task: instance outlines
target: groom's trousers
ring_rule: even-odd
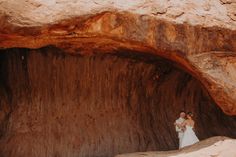
[[[180,148],[182,141],[184,132],[183,131],[179,131],[181,132],[178,132],[179,144],[179,148]]]

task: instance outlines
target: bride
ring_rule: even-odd
[[[187,117],[187,119],[181,124],[184,129],[185,127],[185,130],[180,144],[180,148],[182,148],[196,143],[200,141],[199,140],[196,135],[194,131],[193,130],[195,121],[194,123],[194,120],[191,118],[193,118],[193,114],[190,112],[188,112]]]

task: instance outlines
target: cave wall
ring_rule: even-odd
[[[27,156],[34,157],[73,157],[77,156],[92,157],[110,157],[120,153],[151,150],[167,150],[177,148],[178,142],[173,123],[177,117],[180,110],[192,111],[195,115],[196,123],[196,132],[200,139],[218,135],[225,135],[231,137],[236,137],[236,117],[227,116],[217,107],[199,81],[179,68],[175,67],[173,63],[157,57],[141,55],[124,55],[124,53],[91,55],[91,56],[70,55],[52,47],[48,47],[35,50],[23,49],[13,49],[1,50],[0,57],[0,92],[1,96],[0,103],[0,122],[1,128],[0,133],[0,156],[7,157],[23,157]]]

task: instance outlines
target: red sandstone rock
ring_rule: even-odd
[[[178,151],[154,152],[156,151],[150,152],[139,152],[127,154],[119,155],[115,156],[117,157],[140,157],[144,156],[149,157],[235,157],[236,153],[236,150],[234,149],[236,146],[236,140],[224,138],[225,137],[214,137],[196,144],[192,146],[187,147]]]
[[[202,139],[218,135],[223,135],[235,138],[236,118],[228,115],[236,115],[236,87],[235,63],[236,41],[235,0],[201,0],[197,1],[191,0],[182,1],[178,0],[168,0],[110,1],[97,0],[89,1],[75,0],[71,1],[57,0],[0,0],[0,45],[1,51],[0,60],[0,156],[9,157],[24,157],[61,156],[65,157],[90,156],[113,156],[117,154],[139,151],[158,150],[167,150],[177,148],[177,137],[172,124],[180,109],[191,110],[195,115],[197,136]],[[223,114],[218,106],[227,114]],[[109,53],[107,56],[101,53]]]
[[[20,47],[37,48],[49,45],[54,45],[63,49],[69,52],[77,52],[78,49],[83,50],[82,54],[91,53],[93,49],[100,50],[100,52],[108,52],[115,49],[124,48],[163,56],[178,63],[189,71],[203,83],[213,98],[226,114],[236,115],[236,97],[232,94],[228,93],[234,93],[235,83],[231,82],[229,86],[225,80],[229,77],[235,80],[235,76],[230,74],[230,71],[226,71],[218,78],[216,82],[207,76],[204,67],[195,66],[196,60],[191,60],[202,54],[208,58],[209,62],[215,62],[208,54],[219,51],[225,54],[236,52],[236,22],[234,18],[236,7],[234,1],[221,1],[217,0],[211,1],[148,1],[103,1],[99,0],[95,1],[49,1],[22,1],[9,0],[1,2],[0,11],[1,11],[0,48]],[[234,67],[236,63],[230,62],[228,66]],[[228,70],[230,69],[222,67],[222,69]],[[219,57],[218,60],[224,60]],[[224,67],[224,64],[219,65]]]
[[[0,54],[0,110],[1,116],[0,123],[1,127],[0,148],[0,156],[9,157],[39,157],[43,156],[48,157],[55,156],[72,157],[83,156],[90,157],[98,156],[111,157],[117,154],[140,151],[163,150],[172,150],[178,147],[177,135],[174,129],[173,123],[177,117],[180,110],[192,111],[195,115],[196,125],[196,132],[199,138],[203,139],[218,135],[222,135],[235,138],[236,122],[235,117],[225,115],[215,104],[199,81],[187,73],[177,67],[171,62],[152,55],[142,54],[125,50],[121,50],[108,54],[100,54],[88,56],[72,55],[53,47],[48,47],[35,50],[23,49],[12,49],[2,50]]]

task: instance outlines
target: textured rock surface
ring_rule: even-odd
[[[20,49],[10,49],[1,51],[0,56],[0,102],[1,108],[0,113],[1,117],[0,122],[0,157],[50,157],[54,156],[73,157],[83,156],[88,157],[100,156],[105,157],[111,157],[117,154],[140,151],[177,149],[177,136],[173,127],[173,123],[178,115],[179,110],[183,109],[194,112],[197,127],[196,132],[200,139],[221,135],[236,138],[236,118],[225,115],[213,102],[199,81],[180,69],[175,67],[173,63],[160,58],[144,55],[137,55],[136,53],[123,50],[115,54],[100,54],[92,56],[69,55],[55,48],[43,48],[38,50]]]
[[[236,153],[236,150],[234,149],[236,146],[236,140],[224,138],[225,137],[213,137],[215,138],[210,138],[206,140],[189,147],[187,147],[178,151],[152,152],[142,152],[126,154],[120,155],[115,156],[117,157],[144,157],[142,156],[149,157],[235,157]]]
[[[210,52],[198,55],[197,55],[190,57],[191,62],[199,69],[201,69],[201,75],[206,78],[207,82],[213,82],[209,85],[206,83],[210,92],[215,94],[214,97],[216,102],[220,104],[224,104],[224,102],[228,102],[227,107],[226,109],[225,107],[225,112],[230,113],[234,108],[235,103],[234,99],[236,99],[236,67],[236,54],[228,52],[229,53],[219,52]]]
[[[0,46],[1,50],[0,77],[0,156],[7,157],[24,157],[61,156],[65,157],[82,156],[111,156],[121,153],[152,150],[164,150],[177,148],[177,140],[172,123],[177,116],[178,110],[183,108],[195,112],[197,126],[196,131],[201,140],[212,136],[223,135],[235,138],[236,121],[234,116],[228,115],[236,115],[236,77],[235,73],[236,65],[236,20],[235,16],[236,6],[236,0],[141,0],[135,1],[119,0],[87,0],[0,0]],[[41,48],[52,44],[55,48]]]
[[[82,54],[90,54],[95,50],[99,53],[109,52],[117,49],[122,48],[160,55],[176,62],[185,68],[203,83],[216,103],[220,106],[226,114],[236,115],[236,99],[235,94],[228,93],[235,93],[235,77],[234,73],[235,62],[228,62],[226,57],[210,57],[219,51],[225,56],[230,55],[232,59],[236,50],[236,30],[235,11],[236,9],[234,0],[192,1],[176,1],[172,0],[168,1],[163,0],[151,1],[146,0],[134,1],[104,1],[100,0],[88,1],[77,0],[71,1],[65,1],[21,0],[17,1],[13,0],[0,0],[0,21],[1,25],[0,32],[0,47],[5,48],[17,47],[38,48],[49,45],[54,45],[61,48],[70,53],[75,53],[79,51]],[[207,58],[210,63],[220,62],[215,71],[220,72],[224,69],[222,74],[219,75],[211,70],[202,62],[198,62],[199,55]],[[227,61],[227,68],[224,67]],[[215,66],[210,67],[215,68]]]
[[[184,1],[180,0],[145,0],[131,1],[121,0],[117,1],[113,0],[89,0],[91,1],[83,0],[74,0],[70,1],[64,0],[53,0],[49,1],[45,0],[1,0],[1,11],[3,15],[9,16],[9,18],[13,24],[27,26],[32,25],[36,26],[46,24],[64,19],[67,19],[75,16],[79,16],[89,14],[93,14],[105,11],[125,11],[130,12],[136,14],[145,14],[150,15],[156,18],[161,18],[179,23],[183,23],[186,22],[193,25],[212,26],[217,26],[224,27],[232,29],[236,29],[235,8],[236,0],[197,0],[199,1],[188,0]]]

